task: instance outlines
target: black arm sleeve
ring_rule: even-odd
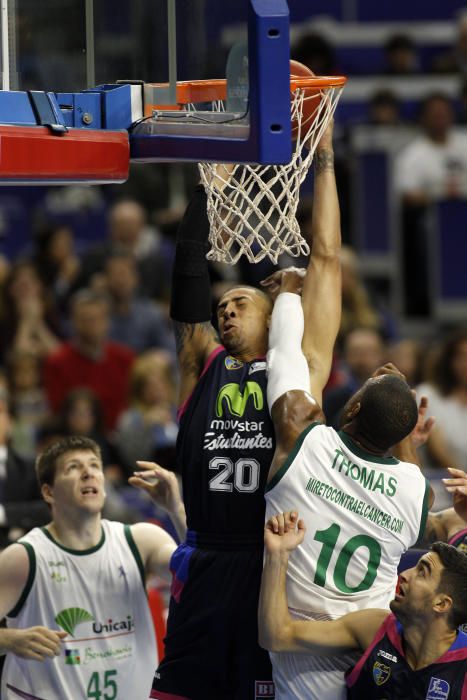
[[[199,184],[195,189],[194,193],[178,229],[175,259],[172,280],[171,303],[171,316],[173,320],[185,323],[199,323],[209,321],[211,317],[211,291],[208,264],[206,257],[208,250],[209,221],[207,215],[207,199],[203,186]]]

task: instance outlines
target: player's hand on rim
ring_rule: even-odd
[[[274,302],[280,292],[289,292],[301,295],[303,282],[306,272],[305,268],[291,267],[276,271],[260,282],[264,290],[271,298]]]

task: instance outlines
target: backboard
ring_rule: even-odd
[[[138,160],[214,160],[238,162],[287,162],[291,156],[289,64],[289,14],[286,0],[250,0],[222,3],[215,0],[51,0],[0,0],[2,11],[2,93],[0,97],[0,124],[31,125],[27,111],[22,116],[18,92],[47,91],[49,98],[56,97],[57,109],[65,114],[57,117],[64,125],[86,129],[128,129],[131,158]],[[176,82],[228,78],[223,116],[197,115],[189,129],[176,118]],[[144,108],[140,118],[131,103],[131,117],[138,123],[107,119],[109,108],[106,94],[98,103],[103,115],[97,118],[88,106],[89,96],[78,101],[74,96],[98,85],[108,86],[121,81],[144,81]],[[160,113],[172,112],[172,125],[167,127],[168,118],[153,120],[154,107]],[[210,112],[206,105],[198,105],[198,111]]]

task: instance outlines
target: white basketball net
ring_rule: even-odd
[[[322,88],[314,95],[305,97],[305,91],[300,88],[293,94],[291,104],[291,119],[297,130],[292,159],[287,165],[258,165],[240,164],[229,166],[231,172],[213,163],[200,163],[199,168],[203,185],[207,194],[211,249],[207,256],[210,260],[233,264],[244,254],[250,262],[257,263],[267,256],[275,265],[283,252],[292,256],[309,255],[310,249],[302,235],[296,217],[300,188],[310,167],[316,147],[334,113],[342,88]],[[314,100],[317,104],[315,117],[309,120],[309,125],[302,123],[304,100]]]

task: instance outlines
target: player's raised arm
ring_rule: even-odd
[[[331,367],[333,349],[339,328],[341,316],[341,276],[340,253],[341,245],[340,212],[334,170],[334,158],[332,141],[333,125],[332,120],[319,142],[314,157],[314,165],[315,171],[312,222],[311,255],[303,284],[302,299],[305,322],[302,346],[310,369],[311,394],[321,406],[323,389],[328,379]]]
[[[320,406],[311,394],[310,375],[308,364],[302,349],[302,343],[304,324],[304,314],[299,293],[303,282],[303,277],[300,272],[292,269],[276,273],[274,283],[279,285],[279,293],[276,299],[271,317],[269,332],[269,349],[267,357],[268,375],[267,395],[268,405],[274,425],[276,437],[276,449],[269,474],[269,480],[277,472],[299,436],[310,423],[317,420],[324,421],[324,417]]]
[[[175,259],[172,280],[171,305],[171,317],[174,322],[175,335],[181,375],[180,388],[180,404],[190,395],[198,379],[207,358],[219,343],[216,333],[211,323],[211,290],[207,259],[209,226],[206,195],[202,185],[198,185],[195,189],[194,193],[178,229]]]
[[[305,526],[296,513],[283,513],[269,519],[265,528],[265,557],[260,596],[259,613],[259,644],[270,651],[312,654],[323,656],[359,649],[365,649],[370,643],[379,627],[387,616],[387,611],[377,609],[360,611],[345,616],[333,621],[309,621],[293,620],[288,610],[286,590],[286,578],[289,555],[303,540],[305,533]]]

